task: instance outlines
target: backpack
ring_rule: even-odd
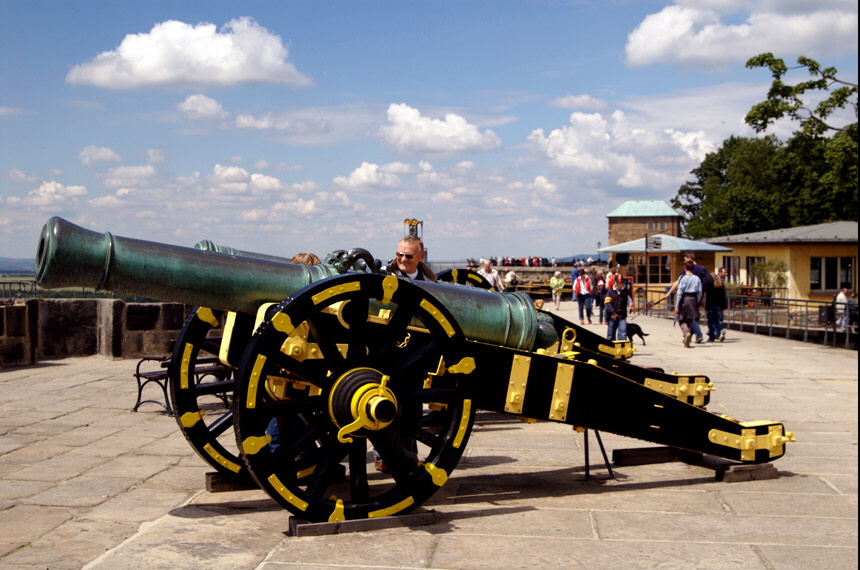
[[[712,275],[708,270],[703,268],[704,272],[701,277],[703,292],[707,292],[713,289],[714,285],[714,279]]]

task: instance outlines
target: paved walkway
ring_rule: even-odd
[[[650,334],[644,347],[637,338],[634,363],[708,374],[717,387],[708,409],[742,420],[782,420],[798,439],[775,465],[781,473],[779,479],[738,483],[717,483],[711,470],[678,462],[615,468],[616,480],[607,480],[593,435],[590,446],[593,481],[583,480],[583,437],[566,426],[545,422],[529,425],[512,418],[480,413],[463,461],[442,490],[424,508],[436,512],[435,525],[303,538],[285,536],[290,516],[259,490],[213,494],[204,491],[206,467],[184,440],[173,421],[152,404],[133,414],[135,360],[112,361],[97,357],[63,359],[0,372],[0,569],[235,569],[431,568],[435,569],[562,568],[857,569],[858,560],[858,371],[857,352],[731,331],[725,342],[682,348],[679,329],[667,320],[639,316],[636,321]],[[647,446],[644,442],[603,434],[607,451]],[[573,320],[575,304],[565,301],[560,315]]]

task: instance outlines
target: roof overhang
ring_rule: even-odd
[[[657,234],[652,236],[648,236],[647,251],[652,252],[676,253],[689,251],[694,252],[731,252],[731,248],[721,246],[704,242],[691,240],[668,235]],[[646,251],[646,237],[599,249],[599,253],[640,253]]]

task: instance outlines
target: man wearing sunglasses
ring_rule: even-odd
[[[399,241],[394,259],[389,261],[387,268],[388,272],[399,277],[406,277],[412,280],[422,280],[436,282],[437,276],[428,265],[423,262],[425,256],[423,242],[416,235],[406,235]],[[418,464],[417,443],[414,437],[403,435],[396,425],[388,428],[385,432],[391,444],[397,448],[406,461]],[[420,419],[421,413],[421,404],[416,407],[402,408],[397,412],[402,422],[404,418]],[[377,470],[387,474],[393,473],[390,469],[382,460],[378,453],[374,449],[374,462]]]
[[[394,259],[390,261],[387,268],[388,272],[398,276],[407,277],[413,280],[423,280],[435,282],[437,279],[436,275],[428,265],[423,262],[425,256],[423,243],[417,236],[411,235],[407,235],[399,241]]]

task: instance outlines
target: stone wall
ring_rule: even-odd
[[[19,364],[32,364],[36,363],[38,331],[37,325],[38,305],[37,300],[32,299],[17,305],[0,306],[0,366]]]
[[[73,356],[100,355],[112,358],[138,358],[144,355],[163,355],[169,353],[171,343],[178,335],[185,319],[187,306],[176,303],[127,303],[113,299],[30,299],[23,303],[0,307],[0,367],[35,364],[38,360]]]
[[[676,217],[655,217],[651,218],[637,217],[618,217],[610,219],[608,233],[609,241],[608,245],[610,246],[642,238],[646,235],[662,234],[680,237],[680,219]],[[649,230],[649,223],[653,223],[653,228]]]

